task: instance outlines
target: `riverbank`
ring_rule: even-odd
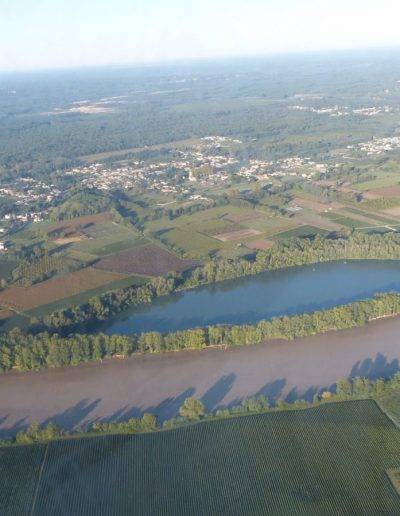
[[[400,313],[400,294],[395,293],[378,294],[374,298],[331,308],[289,317],[285,316],[259,321],[255,324],[229,325],[216,325],[166,333],[154,332],[145,332],[138,335],[72,334],[66,337],[44,333],[33,336],[16,331],[0,337],[0,368],[3,372],[14,369],[21,371],[36,371],[46,368],[56,368],[70,365],[75,366],[92,360],[99,361],[109,357],[127,357],[144,353],[162,353],[166,351],[180,351],[186,349],[202,349],[220,345],[228,347],[247,346],[274,339],[292,340],[298,338],[327,333],[331,331],[363,326],[373,319],[391,316]]]
[[[226,259],[210,260],[200,267],[195,268],[188,276],[172,276],[156,278],[144,285],[111,291],[93,298],[87,303],[56,311],[45,316],[38,326],[39,330],[46,329],[50,331],[67,332],[76,331],[84,325],[105,321],[132,308],[145,307],[157,298],[165,298],[174,293],[190,292],[194,286],[221,285],[227,280],[256,276],[257,274],[268,271],[288,270],[296,266],[300,266],[333,262],[340,260],[355,260],[396,261],[400,260],[400,240],[398,234],[376,235],[357,234],[345,237],[305,239],[293,239],[267,250],[261,251],[244,259]],[[250,322],[255,319],[238,321],[210,321],[199,324],[190,321],[180,328],[171,326],[171,321],[168,321],[168,330],[189,328],[206,324]],[[134,332],[150,330],[168,331],[166,328],[142,328]],[[357,299],[343,299],[335,304],[341,304]],[[388,290],[375,288],[375,292]],[[357,298],[359,299],[369,297],[365,295]],[[324,308],[320,306],[311,309]],[[257,319],[268,317],[264,315]],[[269,315],[281,315],[277,313]]]
[[[51,420],[63,428],[70,429],[98,420],[121,421],[150,412],[156,415],[161,422],[176,415],[185,398],[195,396],[203,401],[207,411],[236,404],[242,399],[255,395],[264,394],[272,401],[283,397],[291,401],[297,398],[311,400],[316,392],[329,389],[339,378],[362,376],[373,378],[393,376],[400,368],[400,349],[398,336],[400,331],[400,316],[374,321],[363,327],[339,331],[288,341],[274,340],[252,346],[218,349],[193,350],[176,353],[138,355],[124,360],[113,359],[36,372],[19,373],[14,370],[0,376],[0,389],[2,400],[0,408],[0,438],[14,435],[32,422],[46,423]]]

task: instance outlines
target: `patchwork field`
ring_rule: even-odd
[[[46,305],[54,302],[60,299],[67,298],[92,289],[108,284],[126,277],[125,275],[114,272],[99,270],[92,267],[86,267],[86,268],[58,277],[39,283],[30,287],[24,287],[12,286],[0,292],[0,306],[14,309],[20,311],[25,311],[42,305]]]
[[[400,465],[400,432],[372,400],[324,405],[314,409],[270,413],[202,423],[164,432],[134,436],[107,436],[56,441],[46,445],[17,446],[0,449],[0,513],[25,515],[82,514],[175,514],[303,514],[310,515],[333,514],[400,514],[400,499],[389,477]]]
[[[248,238],[256,235],[267,236],[299,226],[288,217],[278,216],[274,217],[260,210],[254,210],[246,207],[228,206],[221,206],[198,212],[190,216],[183,216],[173,220],[162,219],[146,222],[146,230],[173,250],[179,251],[189,258],[203,258],[208,255],[218,254],[224,256],[238,254],[238,244],[247,242]]]
[[[127,274],[136,274],[148,276],[161,276],[171,271],[182,272],[194,266],[195,262],[178,258],[166,250],[154,244],[150,244],[123,251],[100,260],[94,266],[97,271],[103,270]]]

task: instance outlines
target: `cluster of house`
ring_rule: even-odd
[[[384,153],[390,151],[400,148],[400,136],[396,136],[390,137],[375,138],[367,142],[362,142],[357,145],[351,145],[347,146],[347,149],[352,150],[356,149],[360,150],[368,155],[379,155]]]
[[[297,105],[288,106],[289,109],[294,110],[302,111],[306,111],[319,114],[326,114],[333,117],[337,117],[344,116],[349,114],[346,108],[341,108],[337,105],[331,107],[317,108],[309,106]]]
[[[379,114],[380,113],[391,113],[394,109],[388,106],[383,106],[381,107],[374,107],[355,109],[353,111],[354,114],[357,114],[365,116],[374,116]]]
[[[229,155],[217,154],[217,150],[229,144],[242,142],[226,137],[215,136],[202,138],[199,143],[188,150],[173,150],[174,156],[170,161],[149,163],[142,161],[131,161],[122,166],[113,167],[100,163],[95,163],[82,167],[75,167],[65,173],[69,175],[80,176],[80,181],[82,185],[103,190],[143,188],[168,194],[179,194],[191,192],[182,183],[186,181],[210,185],[225,181],[230,175],[226,173],[226,169],[238,163],[237,159]]]
[[[237,174],[246,178],[254,178],[258,180],[268,180],[274,177],[296,176],[306,179],[310,179],[318,173],[326,173],[327,169],[325,164],[316,163],[308,158],[303,158],[296,156],[295,156],[275,161],[250,160],[249,165],[241,168]]]
[[[365,107],[351,110],[347,107],[340,107],[336,105],[332,107],[317,108],[309,106],[297,105],[288,106],[288,108],[292,110],[305,111],[320,114],[326,114],[335,117],[346,116],[350,114],[350,110],[354,114],[364,116],[373,116],[377,115],[381,113],[391,113],[393,110],[393,108],[389,106],[381,106]]]
[[[123,166],[114,167],[100,163],[95,163],[82,167],[76,167],[65,173],[71,175],[80,176],[80,183],[85,186],[105,190],[138,188],[156,191],[166,194],[189,195],[196,193],[196,189],[206,189],[222,184],[227,181],[235,174],[243,179],[263,181],[286,176],[296,176],[306,179],[310,179],[319,173],[326,173],[326,165],[316,163],[310,159],[296,156],[274,161],[251,159],[246,165],[240,166],[240,161],[233,152],[226,152],[227,147],[232,151],[237,144],[241,144],[241,140],[220,136],[203,137],[199,142],[186,149],[172,149],[171,154],[171,160],[161,162],[125,161]]]
[[[8,182],[3,182],[0,186],[0,195],[3,195],[13,200],[14,208],[13,210],[3,214],[0,218],[0,222],[6,227],[0,227],[0,234],[4,234],[9,229],[21,224],[29,222],[40,222],[46,217],[49,211],[49,207],[55,199],[61,196],[62,192],[54,184],[47,184],[41,181],[28,177],[13,179],[12,184]],[[6,244],[0,241],[0,251],[6,250]]]
[[[17,205],[31,205],[38,202],[51,202],[56,198],[61,195],[61,191],[53,184],[47,184],[42,181],[36,180],[30,177],[22,177],[13,180],[12,184],[8,183],[0,185],[0,195],[5,195],[14,199]]]

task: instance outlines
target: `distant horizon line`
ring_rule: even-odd
[[[285,58],[304,56],[308,57],[317,56],[339,55],[354,54],[368,52],[389,52],[400,51],[400,44],[395,45],[369,46],[358,47],[304,50],[279,51],[258,53],[238,54],[214,55],[198,57],[182,57],[137,61],[133,61],[78,65],[36,68],[14,69],[0,69],[0,75],[12,75],[27,74],[60,72],[77,71],[85,71],[114,68],[118,69],[162,67],[167,67],[179,64],[191,64],[213,62],[229,60],[233,61],[238,60],[264,59],[273,58]]]

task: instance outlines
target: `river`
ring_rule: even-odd
[[[242,398],[263,393],[272,399],[285,398],[292,400],[298,397],[312,399],[314,393],[329,388],[339,378],[359,376],[377,377],[390,376],[399,370],[400,350],[400,316],[372,322],[368,326],[289,341],[270,341],[263,344],[227,349],[211,349],[138,356],[123,360],[114,359],[98,363],[83,364],[73,367],[25,373],[12,372],[0,375],[0,438],[13,435],[32,421],[45,422],[51,420],[66,428],[72,428],[98,420],[118,421],[141,415],[146,411],[156,414],[160,420],[174,416],[185,398],[192,395],[201,398],[209,410],[239,402]]]
[[[233,324],[251,323],[281,315],[291,315],[330,307],[371,297],[378,292],[400,291],[400,261],[358,260],[356,261],[338,261],[270,271],[256,275],[205,286],[159,298],[150,304],[128,310],[100,325],[99,329],[109,334],[123,334],[146,331],[159,331],[164,332],[222,323]]]

